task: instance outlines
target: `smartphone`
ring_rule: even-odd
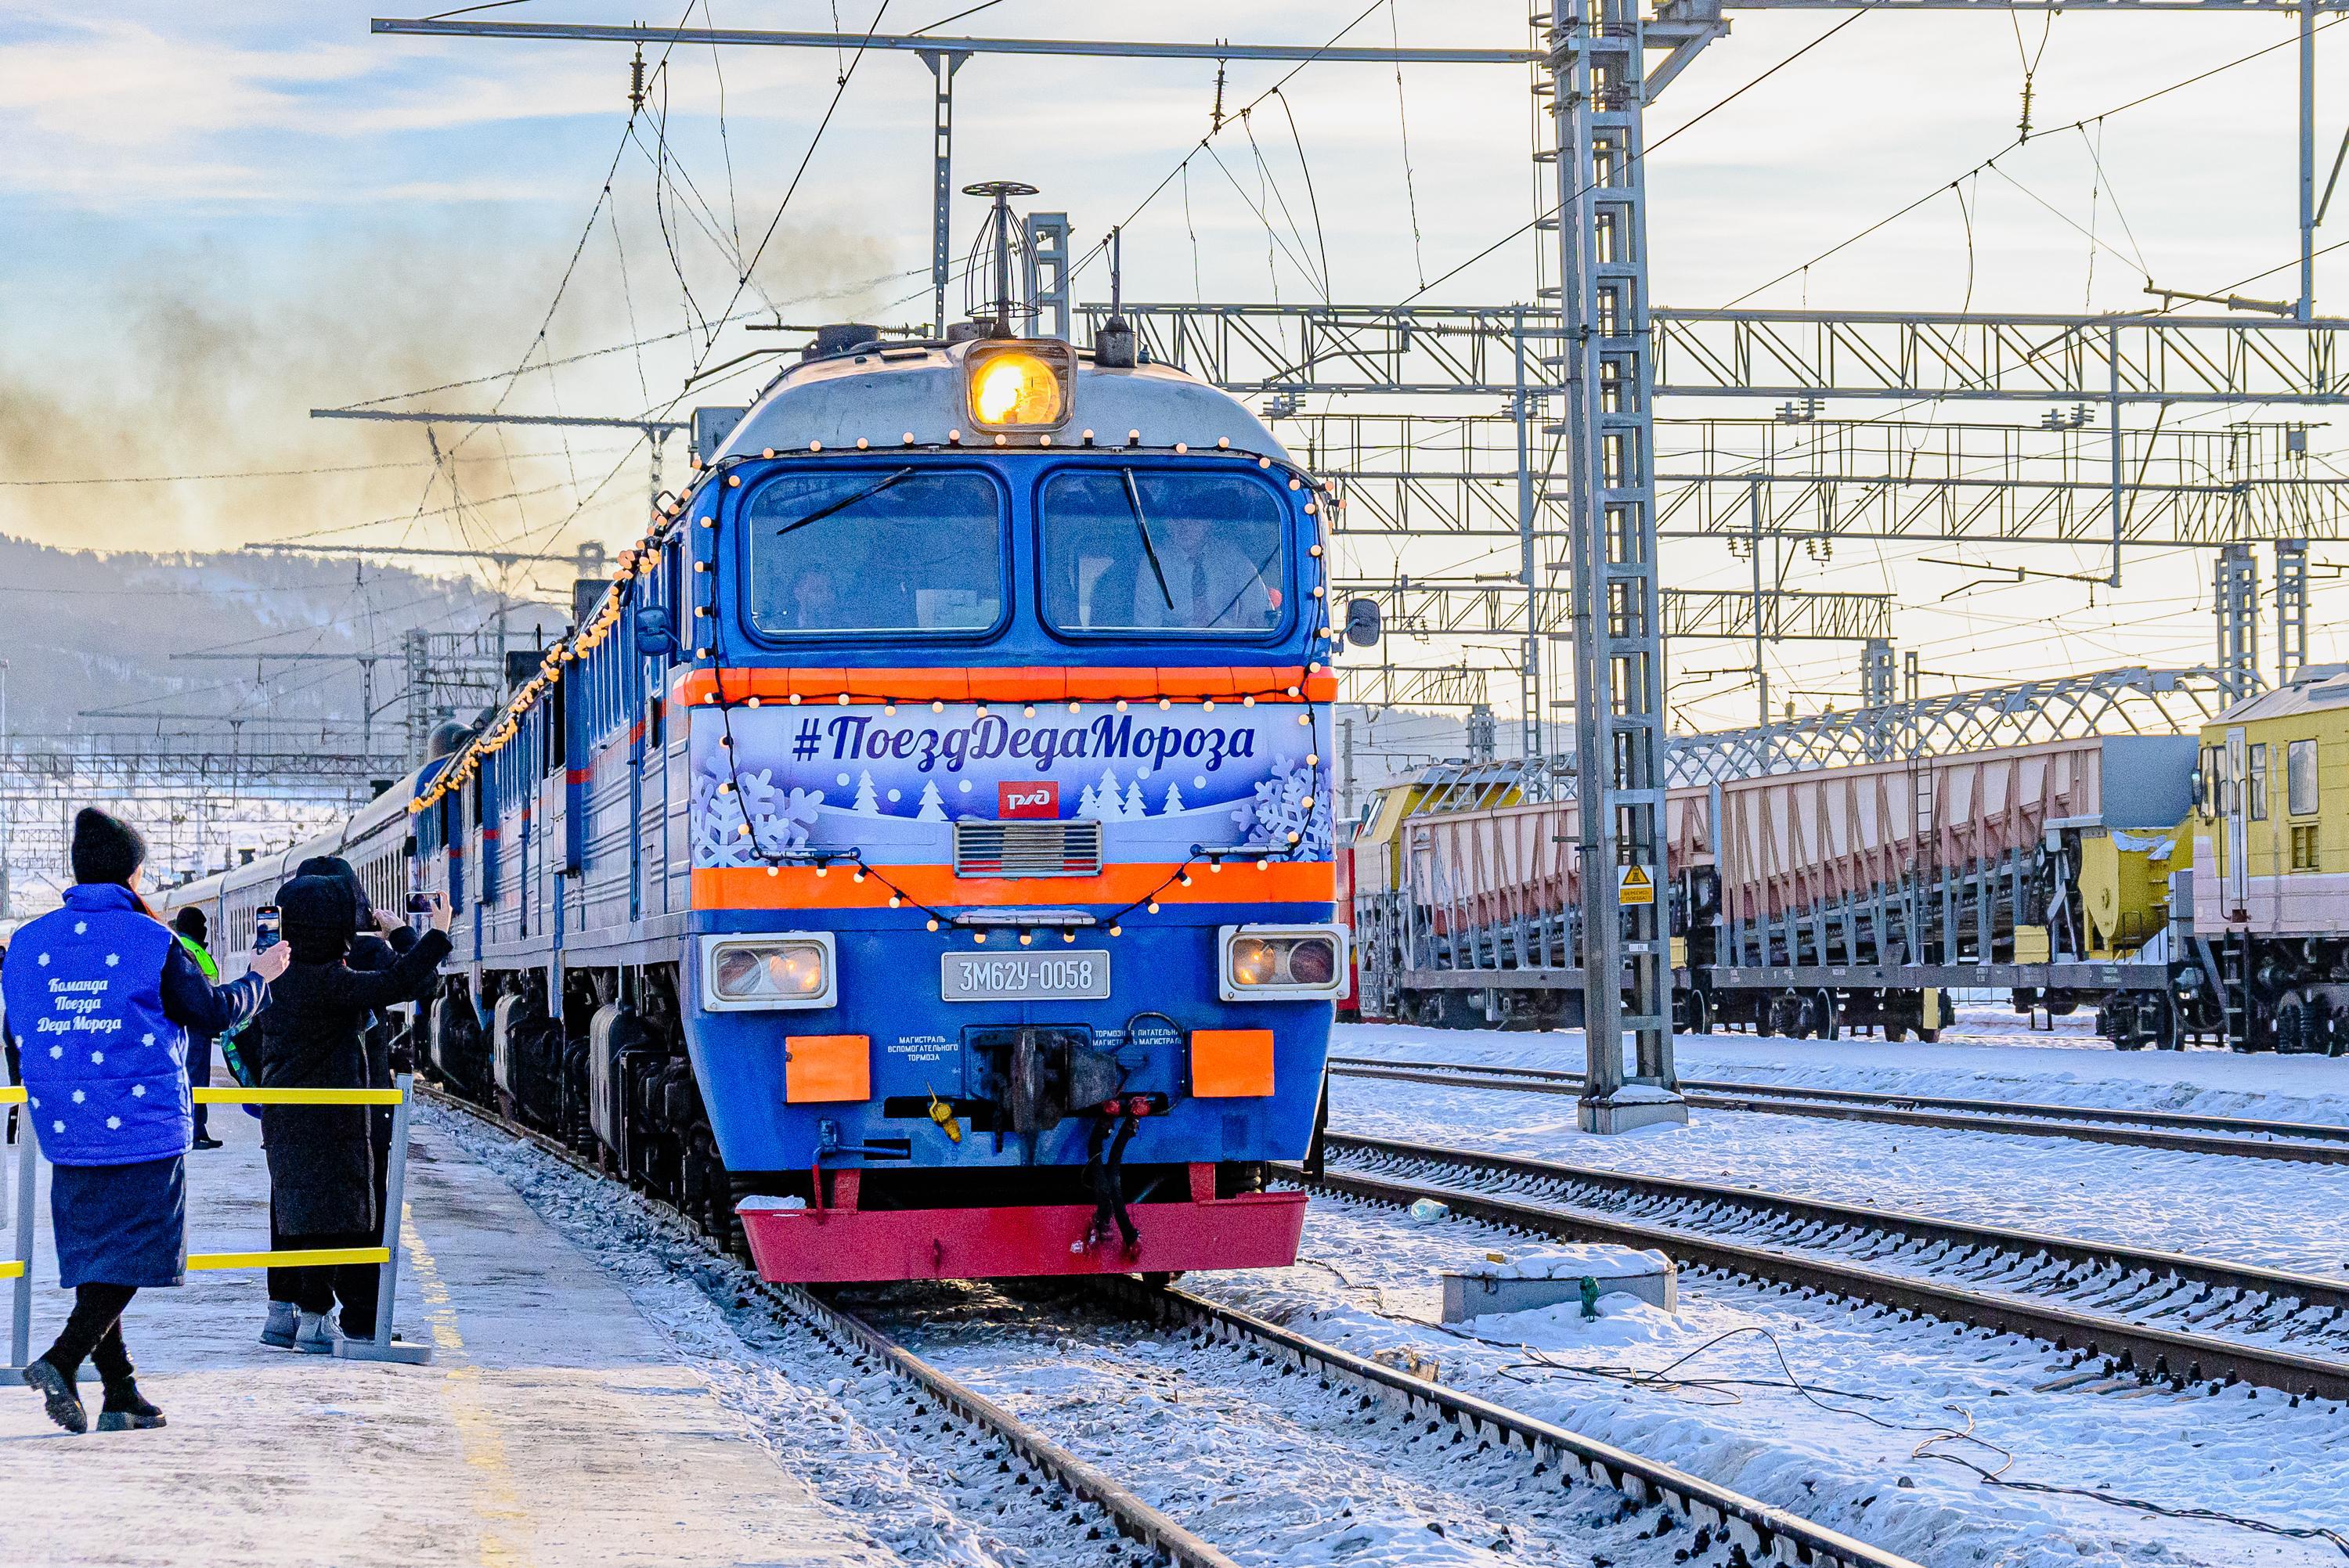
[[[425,892],[411,891],[407,895],[405,908],[409,914],[430,914],[436,907],[434,895]]]
[[[274,945],[281,940],[282,916],[279,908],[274,905],[261,905],[254,911],[255,931],[254,948],[256,953]]]

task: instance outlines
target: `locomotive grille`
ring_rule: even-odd
[[[955,875],[965,878],[1085,876],[1098,875],[1102,868],[1102,825],[1094,820],[988,821],[964,820],[955,823]]]

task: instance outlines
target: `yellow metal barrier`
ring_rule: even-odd
[[[186,1268],[191,1272],[374,1264],[383,1271],[378,1291],[378,1330],[373,1342],[338,1340],[336,1353],[347,1358],[422,1363],[430,1359],[430,1346],[393,1343],[390,1333],[398,1270],[397,1250],[387,1245],[187,1254]],[[397,1234],[398,1217],[404,1212],[404,1184],[412,1077],[403,1073],[393,1088],[332,1089],[285,1088],[192,1088],[193,1102],[209,1105],[299,1106],[382,1106],[395,1108],[387,1180],[386,1235]],[[0,1280],[16,1280],[12,1366],[22,1368],[29,1355],[30,1298],[36,1141],[29,1125],[20,1128],[17,1258],[0,1262]],[[25,1104],[28,1097],[23,1087],[0,1088],[0,1105]]]
[[[373,1089],[268,1088],[197,1088],[191,1092],[193,1102],[210,1105],[225,1104],[300,1106],[397,1106],[404,1100],[401,1092],[397,1088]]]

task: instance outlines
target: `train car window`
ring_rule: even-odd
[[[2314,814],[2318,811],[2320,801],[2317,742],[2312,738],[2290,741],[2287,749],[2287,782],[2289,812],[2295,816]]]
[[[980,633],[993,628],[1004,615],[1007,596],[1002,494],[992,480],[977,470],[926,471],[860,466],[819,473],[785,472],[763,483],[747,506],[750,617],[758,632],[772,637],[849,633]]]
[[[2265,743],[2253,743],[2248,748],[2248,815],[2252,820],[2265,820],[2269,815],[2269,746]]]
[[[1055,475],[1044,487],[1040,503],[1044,614],[1054,630],[1081,633],[1159,632],[1264,634],[1277,630],[1285,620],[1288,533],[1279,499],[1262,483],[1236,474],[1078,469]]]

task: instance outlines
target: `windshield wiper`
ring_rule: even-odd
[[[1130,469],[1120,470],[1126,500],[1142,541],[1147,559],[1168,611],[1174,611],[1171,593],[1148,527],[1133,472]]]
[[[827,504],[802,516],[776,530],[779,536],[823,520],[856,505],[913,476],[916,470],[909,467],[895,471],[839,500]]]

